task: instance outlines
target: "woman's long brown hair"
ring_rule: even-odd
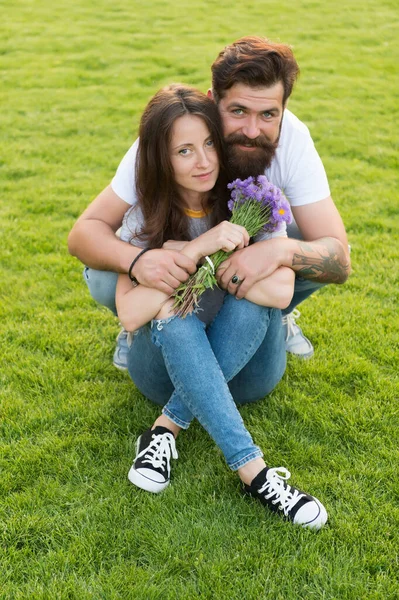
[[[193,88],[177,84],[173,84],[159,91],[148,104],[141,119],[139,133],[139,146],[136,165],[136,187],[138,202],[144,217],[144,228],[137,237],[145,240],[150,248],[161,248],[164,242],[170,239],[188,241],[188,219],[184,211],[185,206],[177,188],[170,159],[170,143],[173,125],[176,120],[185,115],[195,115],[203,120],[210,132],[219,159],[220,167],[219,177],[215,186],[210,192],[204,209],[209,212],[212,226],[228,218],[227,202],[228,198],[227,185],[228,179],[224,166],[226,162],[221,120],[216,104],[204,94]]]

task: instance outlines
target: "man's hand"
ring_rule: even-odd
[[[284,264],[287,259],[286,252],[286,248],[287,238],[274,238],[269,240],[258,242],[246,248],[236,251],[225,261],[220,266],[216,274],[219,285],[233,295],[239,299],[243,298],[252,286],[259,281],[271,275],[277,269]],[[240,281],[239,285],[232,283],[231,278],[236,275]]]
[[[169,295],[171,295],[179,285],[187,280],[190,274],[196,272],[196,266],[195,262],[186,256],[176,251],[161,249],[153,249],[143,254],[137,261],[133,269],[133,275],[139,282],[147,287],[155,288]]]
[[[288,238],[275,238],[259,242],[247,248],[234,252],[225,262],[221,264],[216,274],[219,285],[238,298],[243,298],[254,284],[270,275],[281,266],[290,267],[299,277],[322,283],[332,283],[341,284],[345,282],[350,272],[350,263],[348,247],[343,245],[340,239],[333,237],[326,237],[311,241],[305,241]],[[240,280],[234,284],[231,280],[235,275]]]

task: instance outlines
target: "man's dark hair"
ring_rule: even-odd
[[[284,106],[291,93],[299,72],[299,68],[292,51],[288,44],[276,43],[264,38],[254,36],[241,38],[221,51],[212,66],[212,88],[215,101],[218,102],[224,97],[226,90],[230,89],[235,83],[241,83],[253,87],[270,87],[281,81],[284,87],[283,104]]]

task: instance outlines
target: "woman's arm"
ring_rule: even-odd
[[[247,292],[244,297],[254,303],[259,305],[283,309],[287,307],[290,303],[294,292],[295,274],[291,268],[287,267],[279,267],[270,275],[254,284]]]
[[[158,290],[141,285],[133,287],[128,275],[119,275],[116,291],[116,306],[119,319],[123,327],[128,331],[134,331],[141,327],[154,318],[165,318],[173,313],[172,309],[173,301],[170,296]],[[186,243],[181,253],[190,258],[196,263],[203,257],[221,249],[229,251],[246,246],[249,241],[249,236],[243,227],[225,221],[196,238],[190,242]]]
[[[165,302],[170,296],[154,288],[151,288],[141,285],[134,287],[128,275],[119,274],[116,290],[116,306],[119,320],[126,331],[135,331],[153,319],[159,312]]]

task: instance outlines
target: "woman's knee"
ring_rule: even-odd
[[[277,309],[271,308],[255,304],[248,300],[244,299],[237,300],[233,295],[227,295],[224,304],[224,314],[227,319],[235,324],[235,327],[243,326],[244,328],[248,327],[251,323],[259,324],[264,323],[266,327],[267,327],[275,311],[279,313],[281,312]],[[215,318],[217,319],[219,315]]]

